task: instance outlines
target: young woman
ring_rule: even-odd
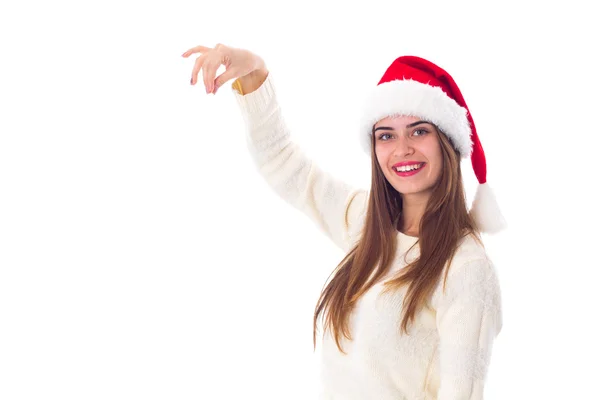
[[[206,93],[214,93],[227,81],[235,79],[232,86],[247,127],[247,143],[259,172],[284,200],[306,213],[329,238],[348,254],[333,272],[316,305],[313,328],[315,345],[319,316],[324,322],[321,383],[321,399],[346,400],[482,399],[493,343],[502,326],[501,295],[497,273],[481,242],[480,231],[498,231],[504,224],[485,179],[485,159],[472,119],[460,92],[447,72],[427,60],[410,56],[399,57],[389,66],[367,103],[359,139],[371,158],[372,178],[370,190],[356,189],[322,171],[292,140],[278,104],[273,80],[262,59],[247,50],[218,45],[214,48],[198,46],[184,52],[184,57],[199,53],[192,72],[191,85],[196,84],[201,69]],[[471,210],[467,210],[460,160],[470,158],[480,184]],[[216,72],[222,64],[226,71],[217,77]]]

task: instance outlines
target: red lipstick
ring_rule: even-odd
[[[408,161],[406,162],[402,162],[395,164],[393,170],[396,174],[397,175],[402,177],[406,177],[414,175],[418,173],[423,169],[426,164],[425,162],[412,161]],[[408,165],[419,165],[419,168],[410,171],[406,171],[402,172],[396,171],[395,167],[405,166]]]

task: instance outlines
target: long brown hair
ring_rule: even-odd
[[[331,329],[339,350],[345,354],[340,345],[340,334],[351,340],[348,324],[349,315],[358,299],[376,283],[390,268],[397,249],[396,236],[402,223],[402,197],[386,179],[377,160],[375,152],[375,135],[372,135],[371,157],[372,171],[371,187],[366,217],[360,239],[344,258],[332,273],[333,277],[323,290],[315,308],[313,327],[313,344],[315,349],[318,316],[323,313],[325,330]],[[481,243],[478,231],[468,212],[460,165],[460,155],[445,135],[436,127],[437,136],[441,146],[443,163],[441,175],[434,187],[420,223],[418,242],[420,248],[419,256],[405,267],[392,279],[385,282],[384,293],[408,285],[403,306],[403,319],[399,331],[407,332],[408,323],[414,320],[416,312],[421,308],[438,283],[445,266],[449,265],[457,249],[459,240],[470,233]],[[375,270],[373,277],[367,281]]]

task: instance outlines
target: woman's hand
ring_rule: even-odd
[[[268,72],[265,63],[261,58],[247,50],[228,47],[222,44],[218,44],[213,48],[211,48],[199,45],[192,48],[183,53],[182,57],[188,57],[192,54],[197,53],[202,54],[196,59],[190,83],[193,85],[197,83],[199,71],[202,70],[203,81],[206,89],[206,93],[215,93],[225,83],[230,80],[238,78],[250,78],[253,74],[256,75],[266,76]],[[225,70],[222,74],[215,78],[217,70],[221,65],[225,65]],[[248,92],[253,90],[244,90]]]

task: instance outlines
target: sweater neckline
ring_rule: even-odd
[[[403,233],[399,231],[397,231],[398,249],[403,253],[407,251],[417,242],[419,238],[414,236],[410,236]],[[418,249],[418,244],[414,247]]]

